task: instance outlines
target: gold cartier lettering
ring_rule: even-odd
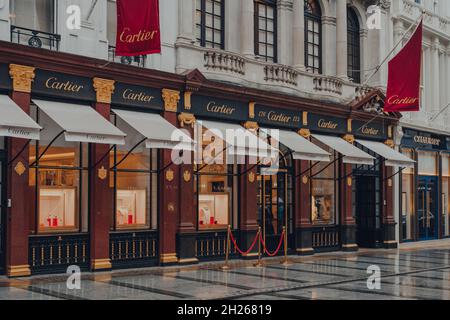
[[[46,88],[54,90],[79,93],[84,87],[84,86],[76,84],[76,83],[69,81],[61,82],[55,77],[50,77],[46,82],[45,84]]]
[[[423,136],[415,136],[414,139],[415,142],[418,143],[431,145],[438,146],[441,144],[441,140],[439,139]]]
[[[126,89],[125,91],[124,89],[123,96],[122,94],[124,100],[138,101],[143,102],[150,103],[154,98],[154,96],[152,96],[148,95],[143,92],[134,92],[134,91],[130,89]]]
[[[213,101],[212,101],[208,103],[207,107],[207,111],[210,112],[223,114],[228,115],[232,115],[236,109],[232,107],[225,105],[218,105]]]
[[[361,131],[362,131],[363,134],[375,136],[376,135],[378,135],[379,131],[380,130],[370,127],[364,126]]]
[[[282,113],[277,113],[272,111],[268,113],[268,120],[273,121],[285,123],[289,123],[291,120],[293,118]]]
[[[150,31],[143,29],[144,30],[139,30],[139,32],[134,34],[130,33],[130,28],[125,27],[123,31],[120,36],[120,41],[126,43],[132,43],[148,41],[153,39],[158,32],[157,30]]]
[[[319,128],[330,129],[336,129],[338,127],[338,123],[331,121],[323,120],[325,119],[320,119],[318,122],[318,126]]]

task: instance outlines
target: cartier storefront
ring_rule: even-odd
[[[363,110],[361,102],[346,106],[231,85],[209,80],[197,70],[181,75],[134,67],[57,52],[47,52],[2,42],[0,48],[0,158],[1,170],[0,271],[10,276],[63,272],[72,264],[91,271],[195,263],[207,260],[221,260],[225,258],[228,226],[241,249],[248,249],[260,229],[268,250],[274,252],[284,230],[288,233],[288,253],[304,255],[333,250],[356,250],[360,247],[395,247],[395,220],[392,214],[393,197],[391,176],[394,166],[411,166],[415,162],[392,149],[392,132],[399,119],[396,114],[374,116]],[[253,148],[240,146],[225,134],[230,130],[241,133],[271,150],[265,161],[252,162]],[[194,148],[207,147],[209,143],[220,143],[227,158],[240,161],[203,163],[196,160]],[[231,258],[244,258],[232,247]],[[245,257],[254,258],[258,253],[256,248]],[[193,160],[178,163],[175,158]],[[172,134],[182,128],[182,135]],[[197,140],[199,132],[204,140]]]
[[[449,137],[442,135],[407,128],[403,128],[403,137],[401,147],[402,153],[418,163],[414,168],[407,169],[402,172],[400,200],[401,204],[400,217],[400,239],[404,242],[445,238],[450,236],[449,221],[450,151]]]

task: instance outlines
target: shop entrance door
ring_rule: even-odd
[[[356,208],[355,217],[357,226],[356,237],[358,246],[364,248],[375,248],[380,246],[381,242],[381,231],[380,202],[379,177],[373,176],[358,176],[356,180]]]
[[[293,213],[292,198],[292,191],[290,181],[291,177],[286,170],[280,169],[279,173],[272,175],[258,175],[259,186],[258,205],[258,218],[262,233],[263,238],[269,251],[274,252],[277,248],[280,242],[280,237],[285,226],[288,234],[288,248],[292,246],[293,241],[292,224],[293,224],[292,217]],[[280,254],[283,253],[284,245],[281,246]]]
[[[419,240],[423,240],[436,239],[438,235],[438,228],[437,230],[438,222],[438,196],[437,189],[438,182],[437,177],[420,177],[418,187],[418,222]]]
[[[4,274],[5,258],[5,248],[6,218],[6,175],[5,164],[6,158],[4,152],[0,150],[0,274]]]

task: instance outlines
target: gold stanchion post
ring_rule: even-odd
[[[261,259],[261,238],[260,240],[261,232],[261,228],[259,225],[258,230],[257,236],[258,238],[258,259],[257,263],[254,264],[254,267],[262,267],[263,265]]]
[[[230,268],[228,264],[229,259],[230,243],[230,237],[231,227],[229,224],[227,232],[226,254],[225,264],[221,267],[221,270],[225,271],[230,270]]]
[[[284,244],[284,258],[281,263],[281,264],[285,265],[289,265],[290,264],[288,260],[287,254],[288,250],[288,241],[287,230],[285,226],[283,226]]]

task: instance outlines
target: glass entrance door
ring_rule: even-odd
[[[419,240],[437,239],[438,235],[438,198],[437,187],[438,183],[437,177],[420,177],[418,187],[418,222]]]
[[[4,152],[0,149],[0,274],[4,273],[5,259],[5,239],[6,207],[6,177],[5,162],[6,160]]]
[[[261,227],[262,235],[268,250],[272,252],[277,249],[284,226],[288,233],[288,247],[293,240],[292,233],[292,219],[293,211],[292,200],[291,177],[286,170],[282,170],[274,175],[258,175],[259,188],[258,203],[258,222]]]

